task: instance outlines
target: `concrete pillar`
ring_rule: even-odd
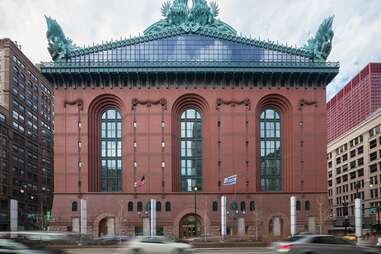
[[[14,199],[10,199],[10,230],[13,231],[18,231],[18,201]]]
[[[292,236],[294,236],[296,233],[296,198],[295,196],[291,196],[290,201],[290,231]]]
[[[358,239],[362,236],[362,210],[361,199],[357,198],[355,200],[355,232]]]
[[[156,234],[156,201],[155,199],[151,199],[150,204],[150,234],[151,236],[155,236]]]
[[[80,201],[80,205],[81,223],[81,234],[87,234],[87,200],[83,199],[81,199]]]
[[[227,228],[226,227],[226,196],[221,196],[221,236],[223,240],[226,235]]]

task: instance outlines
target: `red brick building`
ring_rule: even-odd
[[[350,82],[327,103],[327,113],[328,135],[328,142],[332,141],[364,120],[372,113],[381,107],[381,63],[370,63],[362,69]]]
[[[240,234],[249,237],[281,237],[289,234],[290,196],[297,196],[298,231],[318,231],[324,220],[327,185],[325,164],[326,142],[326,117],[325,86],[337,75],[339,64],[317,60],[317,56],[307,49],[290,47],[238,36],[233,28],[218,20],[213,23],[196,23],[171,17],[169,11],[169,16],[148,28],[143,36],[79,49],[66,40],[66,49],[59,48],[49,35],[60,35],[48,32],[51,53],[55,61],[43,65],[42,71],[55,87],[55,180],[52,228],[78,231],[80,218],[79,202],[81,198],[87,201],[87,232],[94,236],[105,234],[139,234],[145,231],[148,221],[147,204],[152,197],[157,200],[157,232],[182,237],[204,234],[220,235],[220,195],[227,195],[228,211],[228,235]],[[228,186],[223,184],[224,178],[237,174],[237,185]],[[144,176],[144,185],[137,188],[133,184]],[[188,15],[197,15],[194,4]],[[48,20],[48,26],[58,25]]]

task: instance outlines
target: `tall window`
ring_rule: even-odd
[[[102,114],[101,121],[101,131],[100,135],[101,151],[101,192],[116,192],[122,190],[121,185],[122,157],[122,147],[121,124],[121,116],[119,112],[114,108],[109,108]]]
[[[281,191],[281,125],[280,116],[278,112],[272,109],[267,109],[261,113],[259,123],[260,121],[260,169],[261,191]]]
[[[187,192],[193,191],[195,186],[200,191],[202,187],[202,180],[201,176],[202,166],[202,142],[201,117],[199,112],[193,109],[189,109],[184,111],[181,115],[180,124],[181,131],[180,140],[180,151],[181,185],[181,190]]]

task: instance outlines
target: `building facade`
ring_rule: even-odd
[[[277,238],[289,235],[290,197],[294,195],[298,198],[298,231],[319,231],[324,223],[323,215],[327,207],[327,178],[325,166],[326,142],[326,117],[325,86],[338,74],[338,63],[329,63],[313,52],[305,48],[295,48],[238,36],[235,30],[212,15],[214,7],[194,1],[192,8],[175,1],[170,5],[182,11],[177,16],[166,3],[165,18],[149,27],[143,36],[84,48],[76,48],[65,36],[55,20],[47,18],[49,47],[54,62],[44,64],[41,71],[55,85],[55,155],[55,188],[51,229],[79,231],[84,226],[88,234],[95,236],[107,234],[125,234],[132,235],[146,233],[149,224],[148,203],[151,198],[157,199],[157,233],[183,238],[204,234],[220,235],[221,196],[226,194],[228,214],[227,225],[229,235],[240,235],[248,237]],[[87,202],[87,223],[81,225],[81,199]],[[224,185],[224,178],[237,175],[237,185]],[[197,15],[199,9],[211,15],[210,20]],[[64,38],[60,44],[51,38]]]
[[[381,123],[381,109],[378,109],[365,120],[336,139],[328,144],[328,187],[329,203],[331,207],[334,221],[336,226],[342,226],[345,220],[348,219],[350,225],[354,226],[354,200],[357,196],[362,199],[364,221],[367,228],[370,228],[376,224],[378,220],[377,215],[378,208],[381,207],[381,137],[380,133]]]
[[[51,209],[53,188],[53,140],[52,136],[53,124],[53,110],[52,106],[53,96],[53,91],[47,80],[10,39],[0,39],[0,140],[1,144],[0,153],[0,179],[1,207],[0,224],[1,230],[8,230],[10,226],[10,199],[18,200],[18,225],[20,229],[36,229],[46,227],[46,212]]]
[[[381,120],[381,63],[370,63],[358,74],[332,99],[328,102],[327,107],[328,139],[327,155],[328,177],[328,186],[329,202],[334,220],[336,226],[349,225],[354,225],[354,200],[357,196],[363,200],[363,211],[366,227],[370,228],[378,221],[376,212],[380,204],[379,202],[380,188],[379,184],[381,177],[378,173],[381,166],[379,161],[381,154],[379,137]]]
[[[9,199],[8,193],[9,185],[9,169],[8,148],[7,150],[9,139],[9,133],[7,121],[6,122],[8,113],[6,109],[0,106],[0,194],[1,198],[0,202],[0,229],[3,230],[7,229],[9,226],[9,203],[8,199]]]
[[[349,83],[328,102],[327,107],[328,140],[328,142],[331,142],[339,137],[365,120],[369,116],[379,108],[381,107],[381,63],[370,63],[362,69]]]

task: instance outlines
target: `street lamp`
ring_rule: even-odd
[[[197,206],[196,197],[197,191],[198,189],[196,185],[193,190],[194,190],[194,212],[195,228],[195,237],[197,234],[197,216],[196,218],[197,214],[196,216],[197,212]]]

